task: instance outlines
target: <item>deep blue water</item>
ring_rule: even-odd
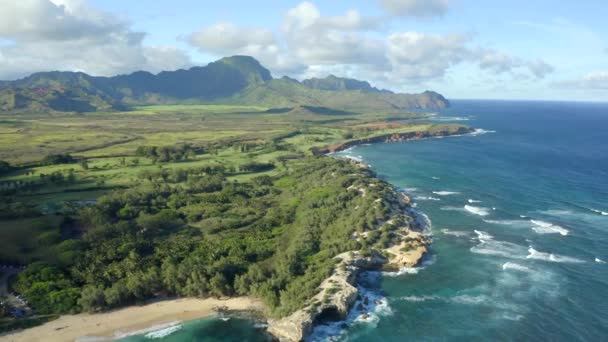
[[[358,311],[352,314],[346,330],[337,325],[322,327],[315,332],[314,339],[324,339],[333,334],[332,340],[347,341],[452,341],[489,340],[512,341],[593,341],[608,340],[608,265],[602,261],[608,261],[608,104],[545,102],[475,101],[461,100],[452,102],[452,107],[438,114],[431,121],[459,122],[489,131],[483,134],[356,147],[340,154],[362,158],[381,176],[410,195],[415,201],[418,210],[428,215],[433,242],[431,254],[422,267],[378,276],[371,293],[381,300],[367,320],[357,319]],[[204,341],[221,340],[226,328],[206,322],[188,328],[199,337],[182,338],[175,334],[165,337],[166,341]],[[253,340],[254,335],[244,322],[242,340]]]

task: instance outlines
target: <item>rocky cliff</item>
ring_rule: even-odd
[[[392,218],[378,225],[375,230],[388,229],[385,227],[391,227],[393,237],[386,248],[373,249],[365,255],[360,251],[345,252],[336,256],[337,264],[331,276],[324,280],[319,287],[316,295],[308,302],[307,306],[282,319],[268,321],[268,332],[282,341],[296,342],[304,340],[311,332],[315,324],[327,320],[341,320],[345,318],[359,295],[356,284],[359,273],[366,270],[375,270],[382,269],[393,270],[416,266],[423,258],[430,240],[422,233],[420,223],[415,220],[411,214],[410,200],[406,195],[394,192],[389,196],[397,199],[392,206]],[[371,230],[358,234],[354,234],[351,238],[359,240],[367,238]],[[359,188],[359,192],[363,197],[367,193],[366,188]],[[387,198],[379,198],[379,202]]]

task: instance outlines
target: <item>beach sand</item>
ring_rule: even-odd
[[[186,298],[160,301],[140,306],[134,306],[99,314],[88,314],[66,315],[42,325],[0,336],[0,340],[20,342],[31,341],[73,341],[85,337],[105,337],[109,339],[154,326],[166,324],[173,322],[190,320],[207,317],[215,313],[214,308],[219,307],[224,307],[229,310],[243,311],[247,310],[264,311],[264,306],[260,301],[246,297],[239,297],[227,299],[206,299]]]

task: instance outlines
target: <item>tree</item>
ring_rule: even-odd
[[[11,165],[7,162],[2,160],[0,160],[0,175],[6,174],[7,173],[11,171],[12,169]]]
[[[88,170],[89,168],[88,162],[86,158],[85,160],[84,158],[79,161],[79,164],[83,170]]]
[[[79,298],[78,303],[84,311],[91,312],[95,312],[101,310],[106,304],[105,296],[103,287],[94,285],[87,285],[82,289],[80,300]]]

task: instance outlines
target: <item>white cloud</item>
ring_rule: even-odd
[[[0,13],[0,36],[11,39],[20,40],[69,40],[81,38],[103,37],[114,32],[127,30],[128,24],[119,18],[87,6],[86,3],[76,0],[53,1],[45,0],[1,0],[0,5],[2,9]]]
[[[0,79],[14,79],[37,71],[60,70],[78,70],[97,75],[112,75],[140,70],[156,71],[185,67],[191,64],[190,59],[184,52],[173,47],[163,47],[145,46],[143,42],[146,33],[133,31],[127,21],[92,7],[82,0],[0,0],[0,36],[6,43],[0,46]]]
[[[523,69],[527,70],[531,74],[537,78],[543,78],[548,74],[554,71],[554,67],[548,64],[544,61],[540,59],[529,61],[509,55],[505,53],[490,49],[486,49],[479,52],[479,67],[482,69],[487,69],[492,71],[497,74],[506,73],[514,73]],[[515,75],[518,78],[524,78],[528,76],[522,73]]]
[[[388,37],[387,54],[389,60],[391,64],[391,72],[397,73],[395,76],[412,80],[425,80],[438,78],[442,78],[448,68],[469,58],[471,54],[466,45],[471,38],[463,35],[441,35],[427,34],[416,32],[403,32],[401,33],[393,33]]]
[[[190,35],[188,39],[191,44],[211,53],[224,54],[237,50],[246,49],[250,46],[255,46],[263,49],[275,46],[276,42],[271,30],[246,27],[238,27],[231,23],[217,23],[219,24],[204,28]]]
[[[364,18],[354,10],[350,10],[344,16],[323,17],[317,7],[309,2],[303,2],[288,11],[282,26],[282,31],[287,47],[296,58],[307,64],[374,64],[383,59],[382,52],[384,48],[382,40],[372,38],[361,32],[377,27],[377,22],[371,18]]]
[[[441,16],[447,12],[449,8],[449,0],[377,0],[383,8],[393,15],[398,16],[428,17]]]
[[[608,90],[608,71],[597,71],[588,73],[577,79],[571,80],[567,80],[555,83],[558,87],[567,88],[577,89],[596,90]]]

